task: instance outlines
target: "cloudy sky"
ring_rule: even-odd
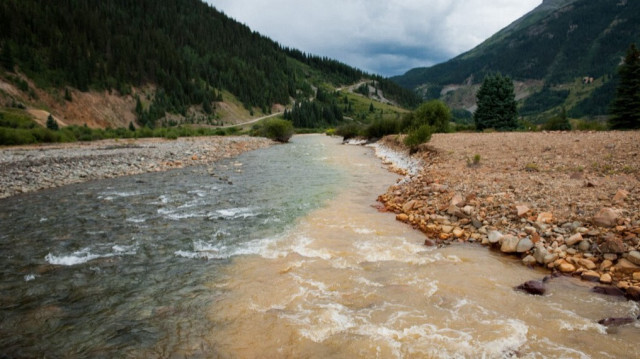
[[[436,64],[447,60],[474,47],[499,30],[536,7],[543,0],[312,0],[205,0],[229,16],[283,45],[314,54],[336,59],[369,72],[389,76],[402,74],[412,68]]]

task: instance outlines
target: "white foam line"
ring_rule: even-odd
[[[378,143],[374,143],[366,146],[372,147],[375,151],[376,156],[383,160],[385,162],[391,163],[393,167],[402,170],[406,172],[410,175],[414,175],[418,173],[422,167],[422,161],[412,158],[406,154],[392,149],[388,147]]]

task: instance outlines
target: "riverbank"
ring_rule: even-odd
[[[161,171],[189,166],[209,164],[223,158],[234,157],[244,152],[266,147],[274,143],[269,139],[241,136],[227,137],[200,137],[180,138],[176,140],[168,140],[157,138],[114,140],[48,145],[10,147],[0,148],[0,199],[13,195],[87,181]]]
[[[584,280],[614,285],[624,291],[629,299],[640,300],[640,131],[631,132],[507,133],[472,133],[438,134],[413,158],[422,161],[424,167],[419,171],[409,172],[406,179],[393,186],[379,198],[387,210],[396,213],[396,217],[427,234],[426,245],[443,245],[453,242],[476,242],[519,257],[525,265],[545,267],[553,271],[580,277]],[[393,135],[380,142],[384,146],[408,153]]]

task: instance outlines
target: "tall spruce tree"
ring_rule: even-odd
[[[640,52],[635,44],[631,44],[625,56],[624,63],[620,66],[618,71],[619,77],[619,83],[616,92],[616,97],[612,106],[612,116],[609,121],[609,124],[612,129],[636,129],[640,128]]]
[[[514,87],[512,80],[509,77],[498,74],[485,78],[481,87],[477,94],[477,109],[474,115],[474,120],[476,125],[476,129],[480,131],[490,128],[501,131],[515,130],[517,127],[517,112]]]

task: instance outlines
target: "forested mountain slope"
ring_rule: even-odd
[[[449,85],[463,85],[472,86],[481,82],[487,74],[499,72],[524,84],[522,98],[532,95],[536,96],[531,102],[523,101],[526,113],[536,115],[563,105],[576,117],[601,115],[606,113],[614,91],[616,69],[630,43],[640,41],[640,2],[624,0],[545,0],[539,7],[499,32],[472,50],[444,63],[428,68],[417,68],[392,79],[403,86],[417,90],[427,97],[437,97],[444,96]],[[589,88],[575,88],[586,76]]]
[[[294,49],[288,49],[246,27],[199,0],[65,0],[51,1],[29,0],[3,0],[0,4],[0,79],[5,81],[4,89],[0,85],[0,98],[6,104],[16,100],[15,87],[30,95],[28,101],[35,105],[40,101],[63,112],[67,106],[52,104],[50,97],[56,100],[55,90],[63,94],[68,103],[76,96],[80,101],[86,91],[115,93],[122,97],[129,96],[128,105],[135,113],[139,125],[153,126],[169,112],[187,118],[194,108],[210,120],[216,116],[216,103],[231,98],[248,111],[270,112],[273,104],[288,104],[292,98],[309,96],[318,84],[327,83],[337,86],[373,77],[359,70],[330,59],[304,54]],[[409,92],[386,80],[387,96],[404,105],[413,105],[417,101]],[[45,89],[45,95],[35,89]]]

